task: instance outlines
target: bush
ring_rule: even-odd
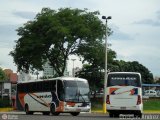
[[[0,98],[0,108],[8,107],[12,107],[11,106],[9,98],[2,98],[4,99]]]
[[[103,98],[91,98],[91,106],[92,110],[102,110],[103,106]]]

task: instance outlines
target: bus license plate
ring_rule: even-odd
[[[122,107],[119,109],[123,110],[126,110],[126,107]]]

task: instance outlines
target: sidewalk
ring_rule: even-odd
[[[0,108],[0,113],[10,112],[15,114],[22,113],[23,113],[23,111],[19,111],[15,110],[12,108]],[[142,113],[149,114],[160,114],[160,110],[144,110],[144,112]],[[102,113],[103,115],[103,111],[101,110],[92,110],[91,113]],[[108,113],[109,112],[105,113],[108,114]]]

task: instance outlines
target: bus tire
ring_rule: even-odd
[[[70,113],[72,116],[76,116],[80,114],[80,112],[72,112]]]
[[[142,113],[138,113],[134,114],[134,117],[138,118],[142,118]]]
[[[54,103],[52,103],[50,107],[50,111],[52,115],[57,116],[61,113],[57,112],[56,113],[56,108]]]
[[[114,117],[117,118],[119,118],[119,113],[114,113]]]
[[[109,113],[109,117],[111,117],[111,118],[115,115],[113,113]]]
[[[25,106],[25,109],[26,115],[32,115],[34,113],[30,111],[29,112],[29,107],[27,103]]]

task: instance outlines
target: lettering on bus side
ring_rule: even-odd
[[[47,95],[40,95],[36,97],[38,98],[51,98],[53,96],[49,95],[45,94]]]

